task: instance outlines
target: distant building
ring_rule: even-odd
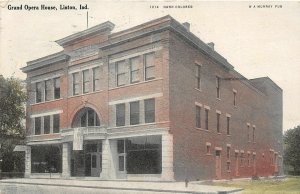
[[[282,89],[267,77],[248,80],[236,71],[228,61],[215,51],[213,43],[205,44],[190,31],[188,23],[181,24],[168,15],[123,31],[112,33],[115,24],[107,22],[55,41],[63,47],[63,51],[29,62],[21,70],[27,74],[27,89],[30,97],[27,106],[27,129],[26,176],[35,177],[48,177],[50,171],[54,177],[97,177],[104,180],[111,179],[144,180],[224,179],[245,177],[274,175],[282,172]]]

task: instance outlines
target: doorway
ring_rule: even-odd
[[[221,179],[221,150],[216,150],[216,179]]]

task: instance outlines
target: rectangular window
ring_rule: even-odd
[[[220,77],[217,76],[216,79],[216,88],[217,94],[217,98],[220,99]]]
[[[42,102],[42,83],[41,82],[37,82],[36,85],[36,103]]]
[[[97,117],[94,111],[92,110],[88,110],[87,114],[88,118],[87,117],[88,122],[88,126],[96,126],[95,121],[96,123],[96,117]]]
[[[230,135],[230,117],[227,117],[227,135]]]
[[[125,105],[124,103],[122,104],[117,104],[116,107],[116,126],[124,126],[125,124]]]
[[[197,128],[201,128],[201,107],[200,106],[196,106],[196,126]]]
[[[144,101],[145,118],[145,123],[151,123],[155,122],[155,99],[148,99]]]
[[[44,134],[49,134],[50,132],[50,116],[44,116]]]
[[[208,122],[209,116],[209,110],[207,109],[205,109],[205,129],[208,130],[209,128],[208,124],[209,125],[208,123],[209,121]]]
[[[227,164],[227,168],[226,166],[227,171],[230,171],[230,162],[228,160]]]
[[[253,137],[253,142],[255,142],[255,127],[253,127],[253,132],[252,137],[253,135],[252,139]]]
[[[237,92],[235,90],[233,93],[233,105],[236,106],[237,104],[236,105],[236,100]]]
[[[93,91],[99,91],[100,89],[100,67],[95,67],[97,68],[93,68]]]
[[[247,137],[249,143],[250,141],[250,125],[247,125]]]
[[[132,125],[139,124],[139,101],[135,101],[137,102],[131,102],[130,105],[130,124]]]
[[[241,153],[240,160],[241,158],[241,166],[245,165],[244,164],[244,153]]]
[[[250,153],[249,155],[248,153],[247,160],[248,167],[250,167]]]
[[[220,133],[220,113],[217,113],[217,133]]]
[[[52,86],[52,80],[46,80],[45,83],[45,101],[53,100],[52,99],[53,96],[52,91],[53,87]]]
[[[201,66],[197,64],[195,65],[196,67],[196,73],[195,71],[196,75],[196,87],[197,89],[201,89]]]
[[[126,84],[126,65],[125,61],[120,61],[116,63],[116,67],[117,75],[116,77],[117,81],[117,86],[122,86]]]
[[[59,99],[60,97],[60,78],[55,78],[54,81],[54,97],[55,99]]]
[[[35,135],[40,135],[41,133],[41,117],[36,117],[35,120]]]
[[[145,57],[144,61],[145,65],[144,63],[145,69],[145,81],[150,80],[155,78],[155,70],[154,57],[154,53],[149,53],[151,54],[146,54]]]
[[[139,57],[134,57],[136,58],[131,58],[130,61],[130,83],[135,83],[139,82],[139,59],[140,61]]]
[[[89,70],[84,70],[83,73],[83,93],[88,93],[89,91],[89,85],[90,79],[89,74]]]
[[[60,129],[60,118],[59,114],[55,114],[54,116],[53,114],[53,133],[59,133]]]
[[[211,145],[206,145],[206,153],[209,154],[211,153]]]
[[[80,84],[79,76],[79,72],[74,73],[72,74],[73,80],[73,95],[77,95],[79,94]]]
[[[227,158],[229,161],[230,157],[230,148],[231,147],[227,146]]]

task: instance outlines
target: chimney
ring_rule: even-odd
[[[182,23],[182,24],[187,31],[190,31],[190,23],[186,22]]]
[[[212,50],[214,50],[214,45],[216,45],[212,42],[207,43],[208,47],[209,46]]]

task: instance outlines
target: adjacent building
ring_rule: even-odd
[[[27,91],[29,95],[27,106],[27,117],[26,176],[33,177],[57,177],[65,178],[90,177],[106,180],[124,179],[129,180],[182,180],[225,179],[258,176],[266,176],[282,173],[282,89],[267,77],[248,80],[236,71],[228,61],[214,50],[214,43],[204,43],[189,30],[189,23],[181,24],[170,16],[165,16],[120,32],[113,32],[114,24],[109,21],[55,41],[64,49],[60,52],[28,62],[21,70],[27,74]]]

